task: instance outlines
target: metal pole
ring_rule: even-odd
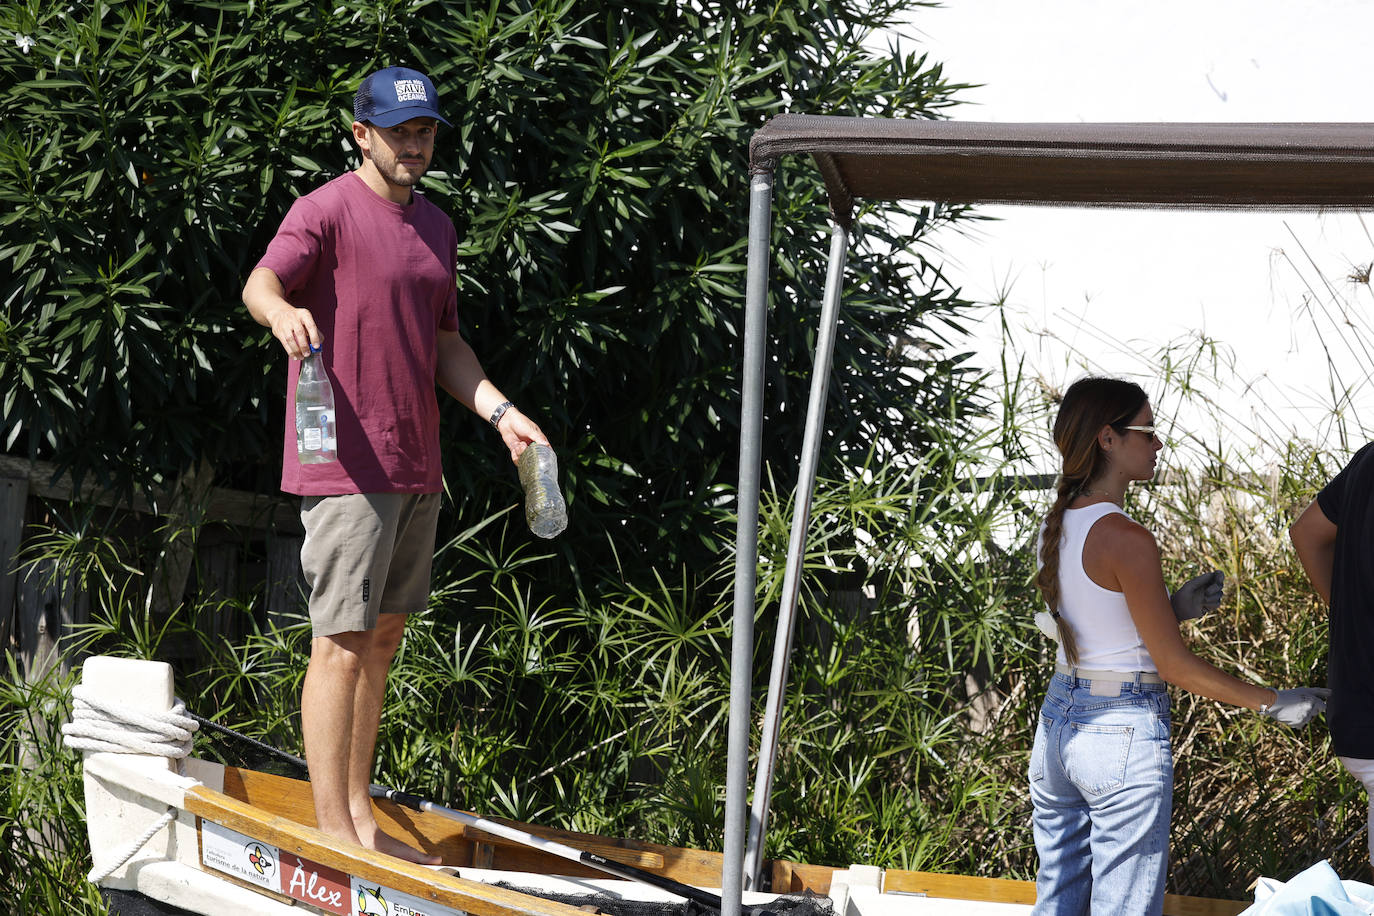
[[[751,174],[741,408],[737,530],[726,785],[721,916],[739,916],[742,902],[751,711],[752,653],[756,573],[768,278],[770,264],[772,171]]]
[[[838,223],[833,225],[824,299],[815,355],[806,422],[775,642],[753,796],[749,837],[745,858],[745,875],[750,887],[757,887],[761,877],[763,846],[766,833],[778,738],[792,646],[807,532],[824,426],[824,416],[848,243],[848,232]]]

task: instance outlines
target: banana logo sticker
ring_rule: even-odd
[[[356,876],[352,876],[352,908],[349,912],[350,916],[468,916],[463,911],[438,905],[393,888],[362,881]]]
[[[389,907],[386,901],[382,896],[382,887],[368,888],[360,886],[358,891],[357,910],[358,916],[389,916]]]

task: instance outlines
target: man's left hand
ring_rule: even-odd
[[[530,443],[550,444],[539,426],[516,407],[510,407],[500,418],[497,429],[508,448],[513,462],[518,462],[519,456]]]

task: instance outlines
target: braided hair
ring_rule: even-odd
[[[1061,644],[1070,665],[1079,661],[1076,640],[1068,623],[1060,614],[1059,555],[1064,513],[1074,498],[1104,471],[1107,459],[1097,442],[1098,433],[1105,425],[1121,430],[1147,403],[1148,397],[1141,387],[1131,382],[1114,378],[1088,377],[1074,382],[1063,395],[1053,429],[1054,442],[1062,458],[1062,468],[1057,482],[1055,499],[1046,517],[1040,548],[1040,567],[1035,581],[1055,620]]]

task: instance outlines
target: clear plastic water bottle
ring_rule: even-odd
[[[299,460],[301,464],[316,464],[334,462],[337,458],[335,402],[332,387],[319,354],[321,347],[312,345],[308,356],[302,361],[295,392],[296,424]]]
[[[556,455],[550,446],[535,443],[527,446],[518,460],[518,475],[525,493],[525,517],[531,532],[541,538],[553,538],[566,528],[568,522],[565,502],[558,485],[558,468]]]

